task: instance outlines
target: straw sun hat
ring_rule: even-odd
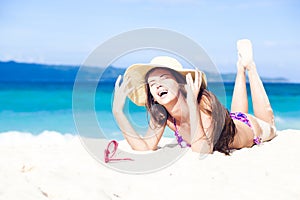
[[[193,80],[194,80],[196,70],[192,69],[184,69],[180,63],[175,59],[171,57],[165,56],[160,56],[152,59],[150,63],[146,64],[134,64],[128,67],[126,71],[125,72],[124,77],[125,79],[129,78],[129,82],[128,83],[127,88],[134,88],[132,92],[128,95],[129,99],[137,105],[140,106],[145,106],[146,104],[147,95],[146,90],[145,84],[147,84],[145,80],[145,76],[149,70],[150,70],[157,67],[163,67],[170,68],[178,72],[184,76],[185,76],[189,73],[191,73]],[[205,75],[202,71],[202,85],[206,88],[207,84]]]

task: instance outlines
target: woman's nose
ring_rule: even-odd
[[[158,83],[156,85],[157,90],[158,89],[162,86]]]

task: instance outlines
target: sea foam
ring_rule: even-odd
[[[46,130],[37,135],[27,132],[11,131],[0,133],[0,145],[7,145],[11,146],[22,145],[31,145],[35,144],[42,145],[42,144],[49,145],[54,145],[59,144],[57,145],[65,144],[71,141],[78,136],[67,133],[63,134],[55,131],[50,131]]]

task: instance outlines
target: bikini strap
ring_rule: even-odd
[[[177,119],[173,118],[173,123],[175,127],[175,129],[174,134],[178,143],[181,147],[182,148],[187,147],[191,147],[191,144],[190,144],[185,141],[184,140],[180,134],[179,133],[178,129],[176,125],[176,120]]]

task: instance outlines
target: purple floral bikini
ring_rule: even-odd
[[[231,112],[230,115],[231,118],[237,120],[238,120],[244,123],[252,129],[252,126],[249,119],[248,119],[247,115],[241,112]],[[174,133],[177,141],[181,148],[190,147],[191,147],[191,144],[187,143],[182,137],[179,133],[178,128],[177,130],[176,121],[174,117],[173,119],[173,123],[175,127],[175,129]],[[262,143],[262,138],[258,136],[255,136],[253,140],[254,144],[258,145]]]
[[[185,141],[184,140],[181,135],[180,135],[176,125],[176,121],[174,117],[173,119],[173,123],[175,127],[175,129],[174,133],[177,141],[181,148],[190,147],[191,147],[191,144],[190,144]]]
[[[231,112],[230,115],[231,118],[237,120],[238,120],[244,123],[250,127],[252,130],[252,127],[250,121],[247,116],[247,115],[241,112]],[[258,136],[255,136],[253,140],[254,144],[257,144],[258,145],[262,143],[262,138]]]

